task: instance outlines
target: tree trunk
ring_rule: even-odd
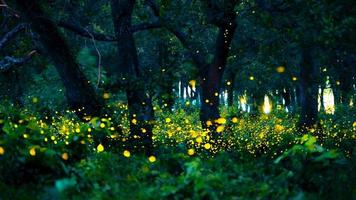
[[[325,89],[325,85],[323,82],[320,87],[321,91],[320,98],[320,112],[323,113],[325,112],[324,100],[324,96],[323,94]]]
[[[72,110],[80,117],[88,116],[99,116],[102,107],[102,103],[95,94],[94,88],[91,86],[79,67],[70,51],[68,44],[59,32],[55,24],[47,18],[40,5],[35,2],[37,1],[20,0],[16,0],[17,5],[24,15],[31,23],[32,28],[38,35],[43,48],[53,62],[63,82],[66,92],[67,101],[70,108]]]
[[[215,130],[215,126],[206,127],[206,122],[209,121],[213,122],[220,117],[219,112],[219,93],[221,86],[221,81],[224,70],[227,62],[227,58],[229,53],[229,47],[233,38],[236,26],[234,15],[229,22],[219,27],[219,32],[216,40],[215,51],[213,62],[205,66],[200,66],[200,78],[202,91],[201,96],[201,101],[200,118],[203,128],[209,128],[213,133]]]
[[[174,97],[173,88],[174,82],[172,68],[171,63],[169,63],[169,50],[168,52],[169,47],[164,40],[159,42],[159,66],[161,69],[161,79],[159,83],[157,84],[159,88],[158,95],[159,99],[158,100],[160,104],[161,108],[169,112],[171,112],[173,108],[174,102]]]
[[[132,29],[132,14],[135,1],[133,0],[111,0],[112,15],[115,33],[117,40],[118,55],[116,72],[121,80],[126,79],[126,91],[129,111],[130,129],[130,136],[129,141],[131,150],[143,150],[149,155],[153,149],[152,132],[153,127],[151,122],[154,118],[154,114],[151,99],[145,85],[141,79],[142,78],[142,74],[140,70],[136,47]]]
[[[288,112],[291,112],[292,108],[291,109],[292,105],[292,97],[290,88],[286,88],[285,91],[282,91],[282,96],[285,102],[285,108],[289,109],[288,110]]]
[[[352,83],[353,85],[353,80],[352,64],[351,66],[348,62],[344,62],[343,61],[342,66],[338,66],[342,69],[340,69],[340,74],[339,78],[340,82],[340,98],[341,102],[344,106],[348,106],[350,102],[352,94],[351,92],[353,88]]]
[[[254,117],[258,116],[263,113],[264,96],[265,95],[261,94],[255,93],[257,94],[252,94],[250,99],[251,101],[250,111],[250,115]]]
[[[229,107],[233,106],[234,100],[234,93],[235,73],[230,71],[229,74],[230,77],[229,80],[228,80],[230,84],[227,85],[228,101],[228,105]]]
[[[304,48],[302,54],[302,60],[300,72],[300,94],[301,110],[299,122],[300,131],[304,132],[310,128],[312,128],[318,124],[318,80],[319,76],[318,69],[311,59],[313,59],[311,53],[312,53],[310,48]]]

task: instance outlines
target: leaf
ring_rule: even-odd
[[[322,161],[330,159],[334,159],[338,157],[339,155],[340,154],[335,151],[337,150],[331,150],[329,151],[324,153],[316,158],[315,157],[315,161]]]

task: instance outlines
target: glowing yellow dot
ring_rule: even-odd
[[[220,94],[217,92],[215,92],[214,95],[217,96]]]
[[[250,76],[249,79],[250,80],[252,80],[250,81],[254,80],[254,76]]]
[[[135,125],[137,124],[137,120],[135,119],[133,119],[131,120],[132,124],[136,124]]]
[[[97,147],[97,152],[103,152],[104,150],[104,146],[101,144],[100,143]]]
[[[206,98],[205,103],[209,103],[209,99],[207,99]]]
[[[187,106],[191,105],[190,104],[190,102],[188,101],[184,104]]]
[[[227,85],[231,85],[231,82],[229,81],[228,80]]]
[[[202,141],[202,137],[197,137],[196,140],[197,143],[201,143]]]
[[[206,143],[204,146],[205,149],[210,149],[211,148],[211,144],[210,143]]]
[[[80,133],[80,128],[76,128],[75,131],[76,133]]]
[[[125,157],[129,158],[131,155],[130,151],[126,150],[123,152],[124,157]]]
[[[336,84],[339,85],[340,85],[340,81],[336,81]]]
[[[220,132],[224,131],[224,126],[221,125],[216,128],[216,132],[220,133]]]
[[[35,148],[31,148],[29,151],[29,153],[31,156],[35,156],[36,155],[36,151]]]
[[[192,88],[195,88],[196,82],[196,80],[190,80],[189,82],[189,86],[190,84]]]
[[[69,157],[68,153],[63,153],[61,156],[63,160],[68,160]]]
[[[166,118],[165,121],[166,123],[170,123],[171,121],[171,119],[170,118]]]
[[[106,124],[105,126],[105,123],[100,123],[100,128],[105,128]]]
[[[5,149],[4,148],[0,146],[0,155],[3,155],[5,153]]]
[[[29,136],[28,134],[23,134],[23,136],[26,140]]]
[[[284,127],[282,125],[276,124],[275,127],[274,127],[276,132],[280,132],[284,130]]]
[[[144,128],[141,128],[142,133],[146,133],[148,131]]]
[[[297,77],[293,76],[292,79],[293,81],[297,81]]]
[[[32,99],[32,103],[38,103],[38,98],[37,97],[33,97]]]
[[[237,117],[233,117],[232,120],[233,123],[237,123],[238,121]]]
[[[353,123],[353,127],[356,127],[356,121],[354,122]]]
[[[156,161],[156,157],[155,156],[151,156],[147,159],[150,160],[148,161],[152,163]]]
[[[110,94],[108,93],[104,93],[103,95],[103,99],[109,99],[110,98]]]
[[[225,124],[226,123],[226,119],[221,117],[222,118],[217,119],[216,122],[220,124]]]
[[[263,132],[259,134],[259,138],[262,139],[264,138],[265,134]]]
[[[285,72],[285,67],[284,66],[280,66],[276,68],[276,70],[278,73],[282,73]]]
[[[56,139],[55,136],[51,136],[51,140],[54,141]]]
[[[195,154],[195,150],[193,149],[188,149],[187,154],[191,156]]]
[[[212,123],[209,119],[206,123],[206,124],[208,127],[212,125]]]

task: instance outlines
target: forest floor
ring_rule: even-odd
[[[356,194],[356,123],[352,114],[328,115],[320,115],[322,133],[311,128],[307,134],[298,134],[296,126],[297,116],[291,116],[283,112],[274,112],[268,115],[253,117],[243,114],[235,115],[236,111],[232,108],[223,109],[218,128],[222,136],[223,146],[216,147],[208,132],[201,129],[197,110],[189,107],[178,109],[171,113],[156,109],[156,117],[154,133],[155,154],[148,156],[134,153],[125,148],[125,137],[129,132],[125,105],[116,105],[116,112],[111,117],[88,119],[88,123],[73,119],[70,114],[47,118],[39,112],[22,109],[2,107],[0,118],[0,199],[353,199]],[[110,142],[95,143],[92,138],[99,136],[110,138]],[[123,133],[118,133],[119,128]]]

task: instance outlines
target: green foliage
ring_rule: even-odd
[[[49,196],[65,199],[71,198],[80,199],[211,199],[233,198],[254,199],[324,198],[328,195],[347,200],[352,193],[354,175],[350,175],[354,169],[355,141],[354,125],[350,122],[345,126],[331,125],[331,121],[326,120],[323,124],[323,136],[314,136],[311,129],[309,135],[298,136],[294,126],[296,119],[287,117],[281,112],[256,118],[240,115],[236,117],[232,108],[223,111],[224,118],[219,120],[224,127],[222,139],[227,146],[219,148],[205,131],[201,129],[197,113],[194,108],[189,114],[182,109],[172,115],[156,107],[156,117],[154,135],[156,161],[151,161],[145,156],[138,154],[125,154],[126,146],[121,142],[128,134],[127,109],[124,105],[116,105],[115,110],[122,111],[115,115],[117,119],[105,118],[94,118],[85,123],[77,121],[68,115],[46,119],[37,113],[24,110],[2,108],[0,119],[0,146],[4,151],[0,158],[0,191],[5,198],[17,191],[13,188],[21,184],[21,192],[40,199]],[[344,133],[336,136],[332,135],[335,131]],[[207,149],[205,143],[210,143],[211,147]],[[118,125],[114,121],[126,123]],[[203,141],[198,142],[199,136]],[[101,151],[99,145],[104,146]],[[99,137],[98,141],[92,140]]]

